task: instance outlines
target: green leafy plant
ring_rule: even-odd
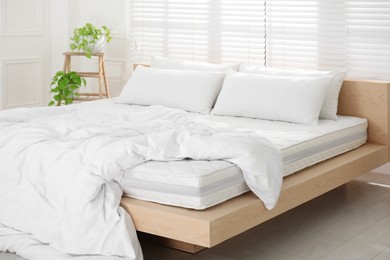
[[[102,28],[97,28],[90,23],[86,23],[83,27],[77,28],[74,31],[74,35],[71,39],[72,43],[70,45],[71,50],[76,50],[82,51],[86,53],[86,57],[91,58],[91,55],[97,43],[104,45],[106,41],[107,43],[111,41],[110,30],[105,26],[100,27]]]
[[[80,95],[76,91],[81,87],[86,85],[86,80],[78,75],[77,72],[71,71],[66,73],[62,71],[58,71],[52,79],[51,85],[51,89],[50,93],[54,93],[53,100],[49,102],[49,106],[55,105],[60,106],[63,100],[65,105],[72,104],[74,97],[78,97]]]

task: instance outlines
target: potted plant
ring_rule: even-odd
[[[90,23],[86,23],[83,27],[77,28],[74,31],[74,35],[71,39],[72,43],[70,45],[71,50],[76,50],[82,51],[86,53],[86,57],[91,58],[91,54],[95,52],[99,52],[103,50],[105,44],[111,41],[110,30],[105,26],[100,27],[102,28],[97,28]]]
[[[58,71],[52,79],[51,85],[51,89],[50,93],[54,93],[53,100],[49,102],[49,106],[55,105],[60,106],[63,100],[65,105],[72,104],[74,97],[78,97],[80,95],[76,91],[81,87],[86,85],[86,80],[78,75],[77,72],[71,71],[66,73],[62,71]]]

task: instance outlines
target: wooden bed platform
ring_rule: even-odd
[[[170,206],[123,197],[121,204],[131,215],[137,230],[147,234],[152,234],[155,240],[167,246],[194,253],[204,248],[208,248],[216,245],[274,217],[350,181],[360,175],[380,166],[389,161],[389,154],[388,149],[390,142],[390,137],[389,133],[390,125],[389,119],[390,83],[386,82],[360,81],[345,81],[340,95],[339,106],[339,114],[368,118],[369,123],[368,136],[368,143],[354,150],[330,159],[284,178],[281,195],[275,208],[271,210],[265,209],[262,202],[251,192],[245,194],[218,205],[205,210],[194,210]]]

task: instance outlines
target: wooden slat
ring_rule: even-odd
[[[97,98],[85,97],[86,98],[80,97],[76,97],[78,98],[73,98],[74,101],[93,101],[98,100],[101,98]]]
[[[100,77],[100,74],[97,72],[78,72],[78,73],[81,77],[85,77],[98,78]]]
[[[86,53],[84,52],[64,52],[63,54],[67,56],[86,56]],[[92,53],[91,56],[96,56],[101,57],[99,56],[104,56],[104,53],[102,52],[98,52],[100,53]]]
[[[99,93],[79,93],[80,96],[99,96]]]

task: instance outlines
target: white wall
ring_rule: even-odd
[[[106,65],[108,79],[112,95],[115,96],[119,94],[130,73],[129,50],[129,11],[128,0],[79,0],[61,1],[39,0],[0,0],[0,109],[4,109],[16,107],[46,105],[50,99],[50,87],[51,77],[59,70],[63,70],[63,52],[69,51],[69,40],[73,33],[74,28],[83,26],[86,22],[90,22],[97,26],[106,25],[111,29],[113,40],[106,46]],[[73,70],[93,71],[97,69],[97,61],[79,58],[72,62]],[[87,83],[90,90],[97,91],[97,80],[93,79]]]
[[[50,77],[63,68],[64,58],[63,53],[68,50],[70,34],[69,21],[69,5],[68,1],[51,1],[50,14],[50,58],[51,64]]]

